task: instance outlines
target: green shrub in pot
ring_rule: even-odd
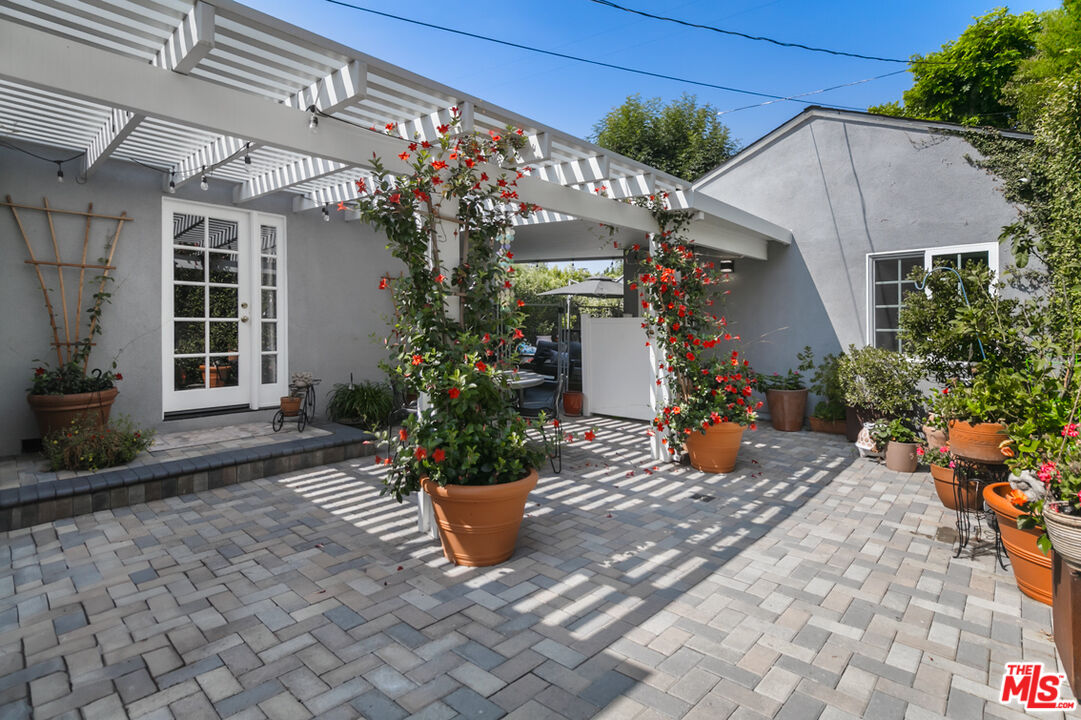
[[[358,383],[351,382],[335,384],[329,395],[328,404],[328,417],[333,421],[358,426],[370,430],[381,429],[386,423],[388,417],[394,408],[393,395],[390,385],[384,382],[363,381]]]
[[[870,418],[891,418],[906,417],[911,414],[919,399],[918,385],[924,375],[920,363],[894,351],[869,346],[860,348],[850,344],[849,351],[838,360],[838,379],[843,392],[845,402]]]

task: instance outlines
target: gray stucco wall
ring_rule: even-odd
[[[130,415],[137,423],[164,431],[271,418],[270,410],[162,423],[161,356],[161,221],[162,205],[161,174],[129,163],[109,160],[85,185],[74,182],[74,162],[68,166],[68,181],[57,185],[54,166],[0,147],[0,194],[10,194],[15,202],[40,206],[43,196],[56,208],[84,210],[91,201],[95,212],[118,215],[123,210],[136,220],[123,229],[116,254],[112,304],[105,307],[102,322],[104,330],[91,357],[91,366],[106,367],[119,351],[118,365],[124,376],[114,411]],[[389,292],[378,290],[379,277],[400,272],[400,263],[385,250],[385,241],[361,222],[345,223],[332,212],[333,222],[325,223],[320,212],[292,213],[291,196],[275,194],[243,207],[285,216],[288,260],[289,371],[309,370],[323,379],[319,399],[320,408],[332,383],[347,381],[351,371],[357,380],[380,378],[378,363],[386,353],[370,336],[383,333],[393,308]],[[35,358],[55,362],[47,316],[37,279],[27,260],[26,250],[9,209],[0,207],[0,387],[10,390],[0,405],[0,456],[18,453],[21,440],[38,436],[36,425],[25,399]],[[212,180],[210,189],[203,193],[196,182],[182,188],[174,197],[231,207],[231,183]],[[20,215],[39,248],[52,249],[42,214],[22,210]],[[82,251],[82,220],[57,221],[57,234]],[[113,232],[115,223],[95,220],[93,235]],[[68,156],[71,151],[33,148],[48,157]],[[77,282],[77,270],[65,276],[69,292]],[[47,282],[55,288],[56,270],[45,270]],[[62,261],[72,255],[61,247]]]
[[[866,343],[867,254],[961,244],[995,242],[1003,225],[1015,218],[1015,212],[996,189],[994,179],[964,160],[975,151],[962,138],[933,132],[918,123],[884,125],[875,119],[840,113],[834,117],[810,117],[790,132],[729,162],[718,175],[704,179],[695,189],[792,230],[794,245],[770,244],[768,261],[737,260],[726,311],[733,329],[744,337],[748,358],[762,372],[783,371],[797,364],[796,353],[810,344],[818,357],[855,343],[859,347]],[[999,248],[1000,268],[1009,262],[1008,247]]]

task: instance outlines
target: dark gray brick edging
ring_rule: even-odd
[[[261,446],[224,451],[198,457],[102,471],[92,475],[51,481],[0,491],[0,531],[13,530],[83,514],[207,490],[272,475],[374,454],[376,445],[372,434],[345,425],[327,424],[320,427],[332,434]]]

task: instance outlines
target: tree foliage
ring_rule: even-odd
[[[524,301],[525,318],[521,326],[527,341],[533,343],[539,335],[556,336],[559,309],[565,306],[565,298],[554,296],[540,296],[541,293],[584,280],[595,275],[582,268],[564,267],[542,264],[515,264],[514,283],[515,295]],[[623,302],[621,298],[588,298],[589,308],[603,308],[602,312],[613,313],[622,310]],[[617,279],[622,279],[622,263],[615,262],[600,274]]]
[[[699,105],[695,95],[686,94],[666,106],[659,97],[644,100],[637,94],[628,97],[622,105],[614,108],[595,125],[592,140],[603,147],[689,181],[695,180],[733,155],[736,147],[728,128],[719,121],[717,109],[709,104]]]
[[[1027,129],[1035,129],[1042,106],[1055,91],[1060,81],[1081,69],[1081,0],[1064,0],[1062,8],[1047,12],[1041,17],[1042,28],[1036,39],[1036,52],[1023,61],[1006,87],[1006,96],[1016,108],[1020,127]]]
[[[870,107],[869,112],[895,116],[899,111],[907,117],[953,122],[970,126],[989,125],[1000,127],[1014,127],[1017,122],[1017,111],[1004,89],[1022,63],[1035,53],[1041,25],[1041,17],[1032,11],[1014,15],[1004,8],[999,8],[977,18],[956,40],[945,43],[940,51],[925,55],[912,55],[909,68],[914,77],[914,86],[903,93],[903,105],[899,108],[893,103]]]

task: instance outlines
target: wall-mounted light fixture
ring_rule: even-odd
[[[718,269],[720,272],[729,274],[734,273],[734,259],[720,259],[717,264]]]

